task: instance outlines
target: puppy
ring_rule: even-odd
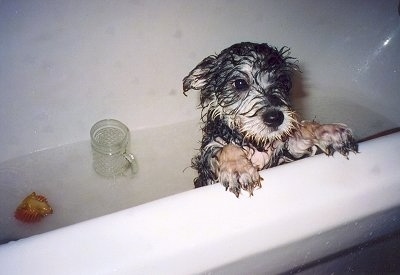
[[[192,167],[198,171],[198,176],[194,181],[195,188],[219,182],[228,190],[238,196],[243,189],[253,196],[253,189],[261,187],[261,178],[258,171],[307,156],[312,156],[320,149],[327,155],[332,155],[336,151],[347,157],[350,152],[358,152],[358,146],[353,137],[352,132],[345,124],[322,124],[312,121],[300,121],[296,112],[292,109],[289,98],[291,87],[291,76],[297,68],[294,58],[289,56],[289,49],[285,47],[278,49],[267,44],[245,43],[234,44],[217,55],[211,55],[199,63],[183,80],[184,95],[191,89],[200,91],[200,106],[202,110],[203,136],[199,154],[192,159]]]

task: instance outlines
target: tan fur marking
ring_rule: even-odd
[[[246,151],[242,148],[236,145],[232,144],[226,144],[217,155],[217,158],[219,166],[218,173],[218,180],[228,189],[232,192],[238,197],[240,193],[240,189],[243,189],[249,192],[250,196],[253,195],[253,190],[257,187],[261,187],[261,181],[262,179],[259,175],[257,168],[254,167],[249,159],[248,159]]]

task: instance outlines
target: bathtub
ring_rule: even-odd
[[[0,269],[8,274],[189,274],[197,273],[214,274],[274,274],[287,272],[364,243],[387,236],[400,230],[400,171],[398,167],[400,156],[396,150],[400,145],[400,132],[361,143],[359,155],[350,155],[350,160],[336,155],[330,158],[320,155],[260,172],[264,179],[262,188],[256,192],[254,197],[243,196],[237,199],[219,184],[182,193],[108,215],[0,246]]]
[[[394,0],[380,3],[360,1],[234,1],[189,2],[176,0],[165,6],[164,1],[122,1],[117,5],[104,1],[91,2],[39,1],[0,1],[0,129],[0,199],[0,273],[15,274],[237,274],[319,273],[377,271],[400,271],[396,259],[400,242],[400,176],[399,172],[400,74],[399,2]],[[301,71],[294,79],[293,98],[296,109],[307,119],[315,119],[321,122],[343,122],[350,126],[361,143],[359,155],[351,154],[348,160],[339,155],[328,157],[321,155],[262,171],[263,185],[252,197],[242,196],[238,199],[218,184],[194,190],[191,183],[196,174],[188,166],[200,143],[198,95],[193,91],[185,98],[181,92],[182,78],[203,58],[239,41],[268,42],[279,47],[289,44],[293,56],[298,58]],[[140,171],[133,177],[122,177],[111,180],[98,177],[91,167],[89,129],[95,122],[105,118],[115,118],[125,123],[131,129],[131,149],[138,161]],[[56,212],[34,225],[20,224],[13,217],[13,211],[20,200],[31,191],[37,191],[47,196]]]

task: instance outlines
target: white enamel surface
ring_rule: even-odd
[[[297,250],[292,244],[317,234],[315,243],[307,252],[310,260],[328,255],[363,241],[378,237],[384,232],[400,228],[398,215],[376,223],[363,224],[362,218],[398,206],[400,202],[400,155],[392,149],[400,147],[400,133],[362,143],[359,155],[351,155],[349,160],[337,155],[329,158],[321,155],[267,170],[262,172],[263,188],[256,190],[254,197],[243,196],[238,199],[232,194],[224,191],[220,184],[190,191],[57,230],[0,246],[0,270],[7,274],[191,274],[216,269],[223,273],[225,264],[229,274],[240,274],[256,272],[267,274],[283,272],[305,261],[303,253],[292,253]],[[229,264],[264,252],[286,247],[291,257],[284,253],[281,257],[255,257],[256,264],[251,265],[241,264],[229,269]],[[324,239],[324,233],[347,223],[354,224],[351,230],[332,232]],[[305,248],[299,246],[297,252]]]

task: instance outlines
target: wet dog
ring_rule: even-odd
[[[241,190],[246,190],[251,196],[255,188],[261,187],[261,178],[258,171],[307,156],[311,156],[321,149],[326,155],[332,155],[336,151],[347,157],[350,152],[357,152],[358,147],[351,130],[344,124],[322,124],[312,121],[300,121],[296,113],[291,106],[289,96],[292,85],[291,78],[297,66],[294,58],[290,57],[288,48],[277,49],[266,44],[245,42],[233,45],[217,55],[211,55],[199,63],[183,80],[184,95],[191,89],[200,91],[200,106],[202,110],[203,136],[199,155],[192,159],[192,167],[198,171],[198,177],[194,180],[195,188],[219,182],[227,189],[239,197]]]

